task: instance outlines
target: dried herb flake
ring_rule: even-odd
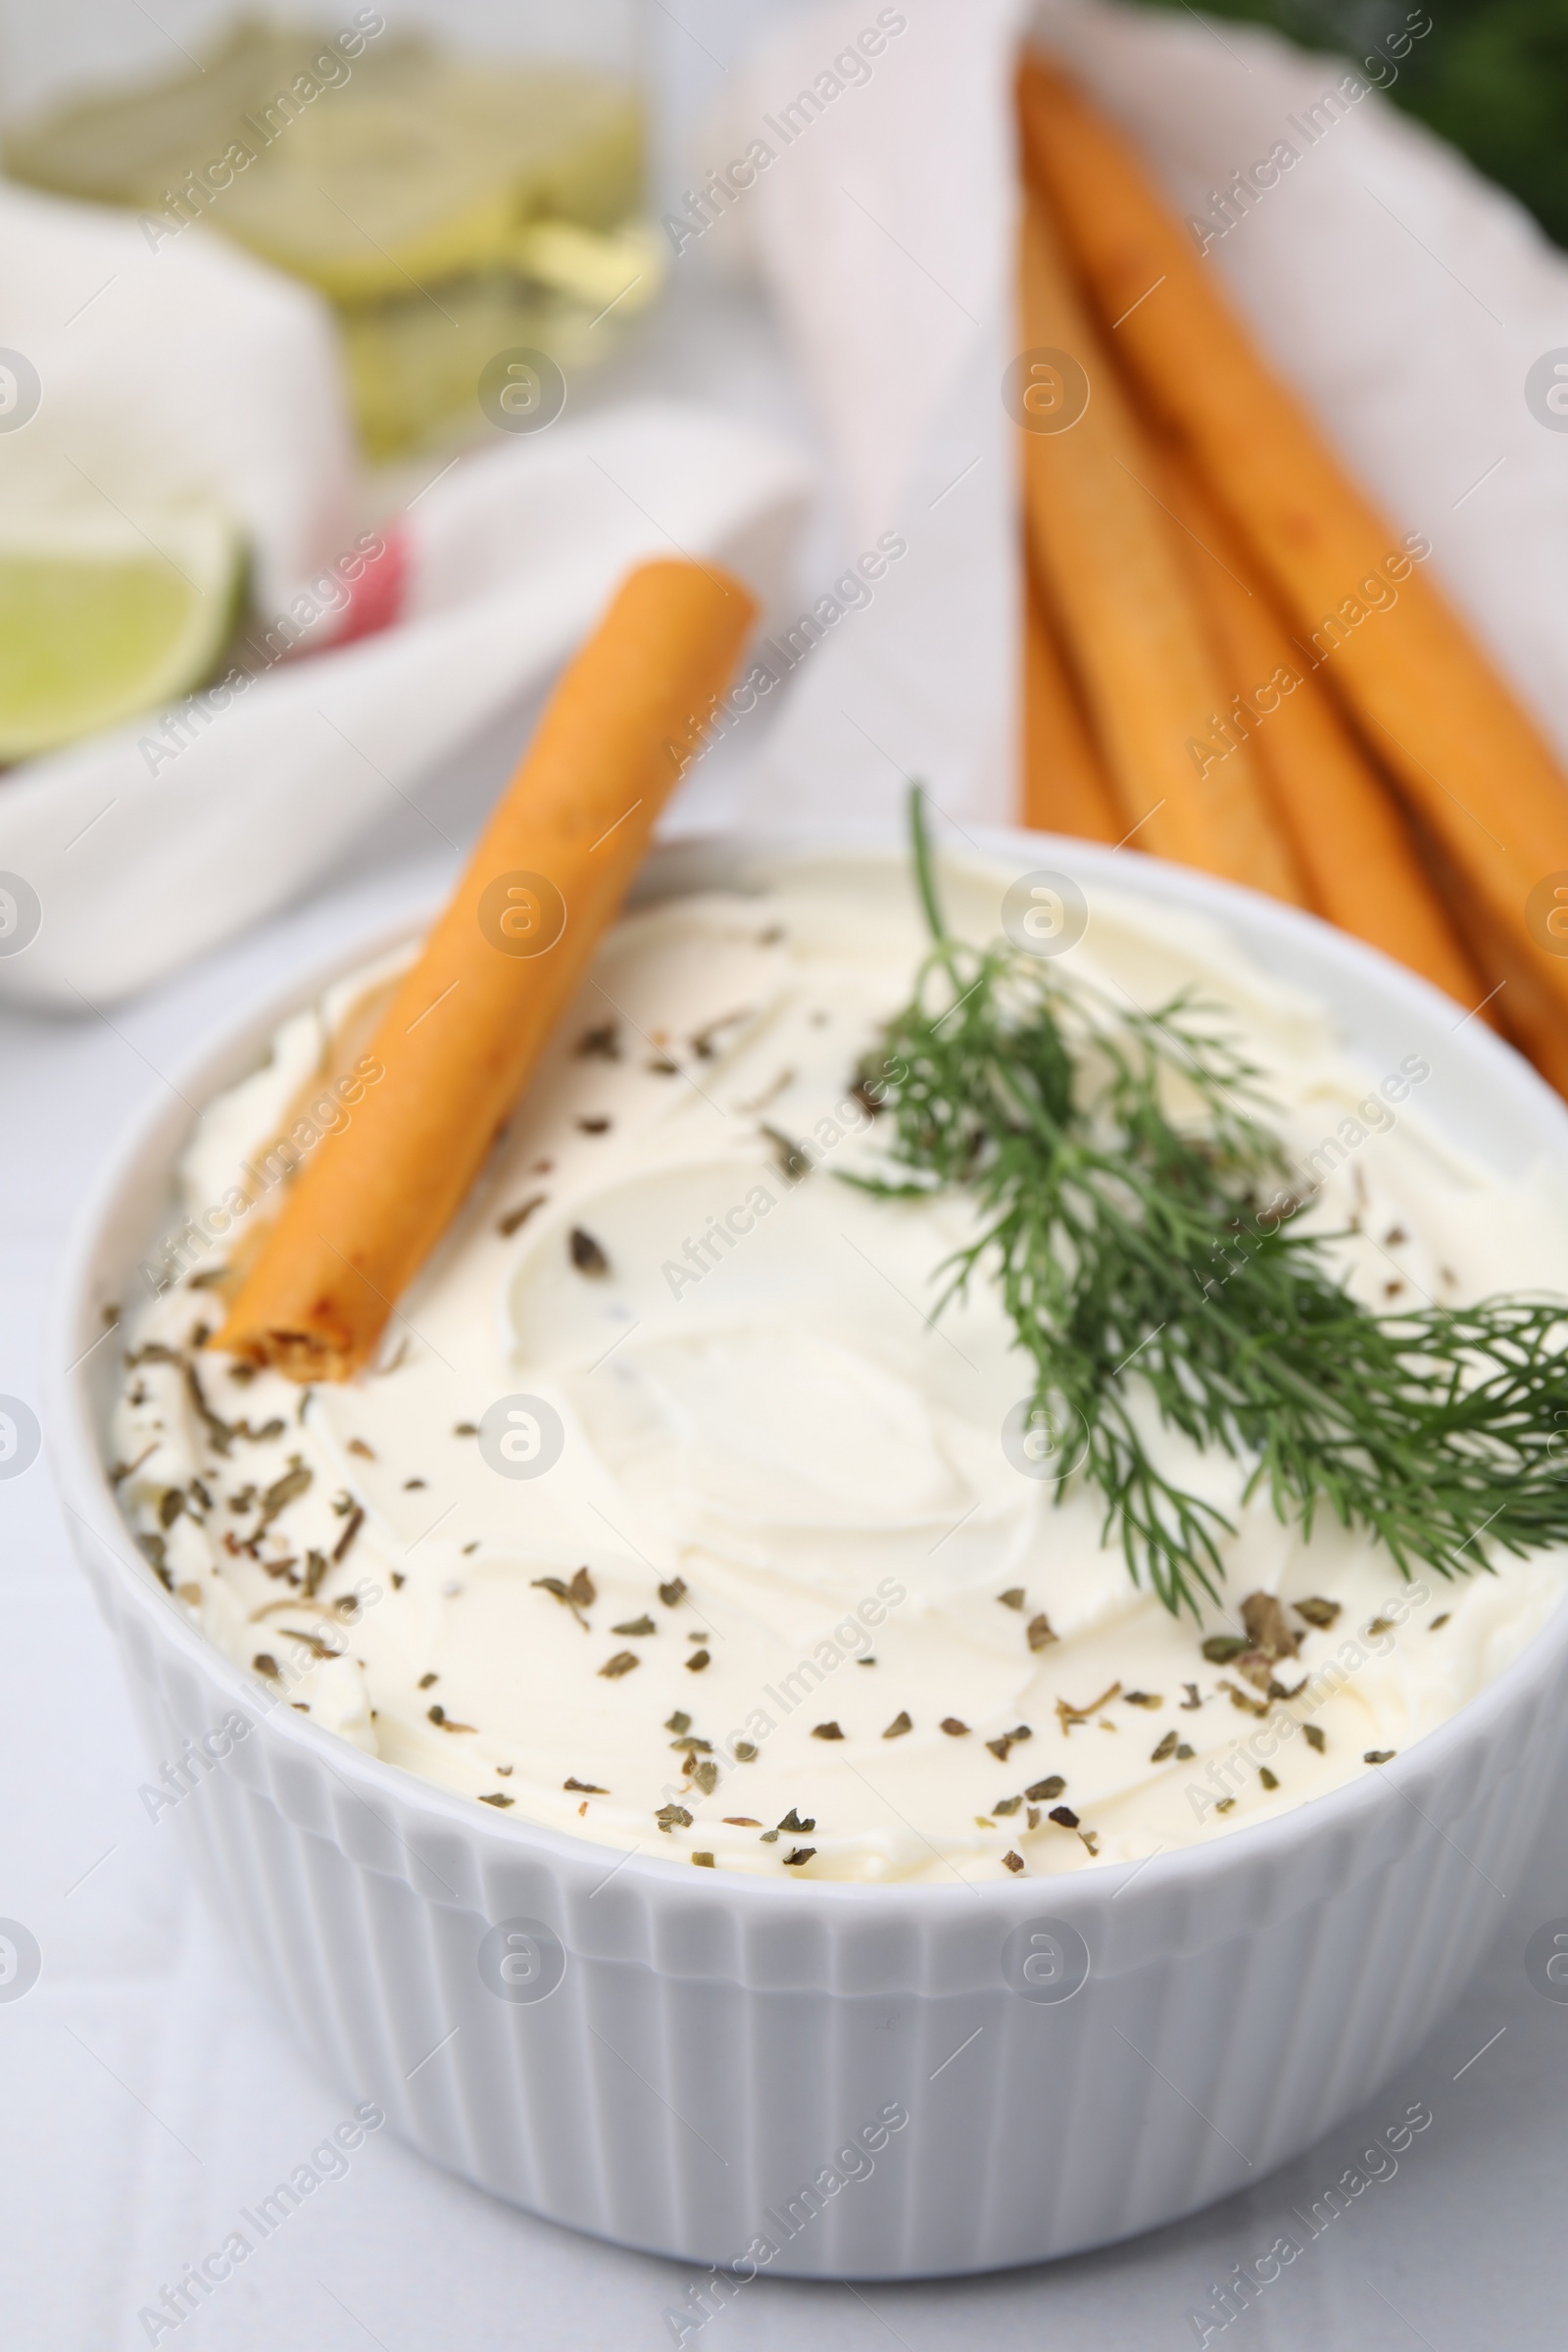
[[[596,1239],[580,1227],[573,1227],[569,1235],[568,1246],[571,1262],[575,1269],[586,1276],[597,1279],[608,1277],[610,1270],[610,1260],[605,1250]]]

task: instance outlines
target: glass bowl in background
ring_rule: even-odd
[[[6,96],[0,133],[6,174],[46,191],[134,210],[154,243],[199,220],[325,296],[340,327],[353,412],[366,458],[380,465],[549,405],[564,379],[594,366],[661,290],[667,247],[646,216],[649,72],[637,0],[460,0],[456,6],[312,0],[267,15],[190,4],[152,16],[102,0],[69,0],[48,12],[0,11]],[[519,351],[543,355],[546,364],[498,365]]]

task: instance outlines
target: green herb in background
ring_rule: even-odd
[[[996,1283],[1035,1375],[1033,1406],[1061,1438],[1062,1467],[1099,1487],[1136,1583],[1147,1581],[1173,1612],[1216,1594],[1227,1517],[1155,1467],[1139,1426],[1152,1401],[1164,1423],[1251,1466],[1247,1494],[1266,1483],[1277,1515],[1310,1530],[1318,1507],[1383,1541],[1404,1575],[1419,1561],[1446,1575],[1482,1565],[1478,1537],[1517,1554],[1568,1541],[1568,1486],[1558,1453],[1568,1435],[1568,1303],[1504,1298],[1472,1307],[1375,1317],[1349,1298],[1330,1269],[1328,1238],[1287,1224],[1298,1206],[1252,1070],[1202,1008],[1180,997],[1156,1012],[1123,1011],[1005,941],[975,950],[946,932],[917,791],[910,799],[915,882],[934,941],[909,1003],[887,1028],[886,1054],[906,1072],[893,1087],[868,1063],[891,1122],[890,1155],[904,1177],[845,1179],[891,1200],[961,1189],[976,1202],[981,1238],[942,1266],[939,1310],[979,1272]],[[1191,1116],[1166,1107],[1186,1096]]]
[[[1435,0],[1415,13],[1430,18],[1432,29],[1392,62],[1398,74],[1387,89],[1392,101],[1452,142],[1481,172],[1520,199],[1558,244],[1568,245],[1568,7],[1563,0]],[[1306,48],[1337,52],[1356,65],[1408,24],[1410,0],[1203,0],[1203,14],[1270,25]],[[1187,0],[1147,0],[1147,4],[1186,10]]]

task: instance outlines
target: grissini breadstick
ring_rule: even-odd
[[[1026,564],[1024,586],[1022,822],[1028,827],[1115,844],[1126,830],[1110,784],[1091,736],[1052,620]]]
[[[1514,934],[1491,925],[1483,908],[1478,922],[1470,910],[1475,950],[1485,975],[1482,985],[1489,997],[1488,1014],[1496,1013],[1496,1024],[1558,1093],[1568,1097],[1568,1028],[1557,1004],[1542,985],[1541,966],[1545,958],[1528,958]]]
[[[1304,894],[1249,747],[1202,775],[1188,747],[1219,708],[1220,675],[1172,541],[1174,527],[1151,489],[1147,445],[1086,308],[1070,279],[1054,226],[1037,195],[1024,204],[1017,251],[1020,338],[1024,354],[1054,351],[1067,357],[1066,370],[1047,359],[1037,383],[1054,400],[1078,367],[1087,377],[1088,404],[1063,430],[1021,429],[1018,438],[1030,552],[1061,624],[1123,816],[1122,833],[1136,833],[1136,847],[1297,902]]]
[[[1486,906],[1468,886],[1443,846],[1417,818],[1414,822],[1420,846],[1439,890],[1457,921],[1461,921],[1483,976],[1486,1009],[1482,1017],[1493,1020],[1558,1092],[1568,1097],[1568,1028],[1555,998],[1543,986],[1540,967],[1547,958],[1528,956],[1514,934],[1493,920]]]
[[[1163,474],[1167,502],[1185,527],[1184,544],[1195,592],[1202,602],[1235,691],[1226,701],[1227,733],[1252,739],[1318,912],[1429,979],[1468,1009],[1487,994],[1487,985],[1455,933],[1389,789],[1289,633],[1258,571],[1216,506],[1180,456],[1167,452]],[[1211,757],[1229,757],[1224,736],[1210,738]]]
[[[1117,320],[1116,349],[1152,413],[1187,452],[1273,582],[1293,628],[1463,879],[1466,897],[1484,905],[1489,933],[1513,940],[1517,957],[1536,971],[1541,1000],[1568,1015],[1568,964],[1533,933],[1526,907],[1533,890],[1568,867],[1568,781],[1540,732],[1422,566],[1431,545],[1418,531],[1400,539],[1350,481],[1312,421],[1253,349],[1207,264],[1155,192],[1123,138],[1056,71],[1033,57],[1020,70],[1020,102],[1030,127],[1029,168],[1055,204],[1076,260],[1103,318]]]
[[[756,613],[752,598],[735,578],[692,564],[661,561],[633,571],[562,679],[448,906],[399,987],[369,1049],[385,1072],[344,1128],[324,1136],[298,1179],[213,1345],[304,1381],[348,1378],[374,1349],[397,1298],[449,1225],[639,866],[657,814],[700,738],[711,703],[726,685]]]

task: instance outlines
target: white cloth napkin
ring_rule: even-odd
[[[858,0],[801,8],[733,79],[701,165],[722,169],[759,139],[774,156],[677,268],[710,251],[752,262],[769,291],[837,468],[838,559],[808,584],[807,609],[889,531],[907,542],[867,608],[851,611],[809,657],[738,812],[822,832],[887,812],[918,775],[945,808],[1004,821],[1013,802],[1016,491],[1000,383],[1011,351],[1010,287],[1015,196],[1008,108],[1012,52],[1022,0],[907,0],[891,9]]]
[[[151,243],[138,219],[126,212],[65,201],[0,179],[0,346],[20,354],[37,377],[37,411],[18,427],[0,416],[0,512],[61,501],[107,515],[203,496],[223,506],[243,527],[251,552],[256,601],[268,612],[283,610],[297,584],[338,552],[349,533],[356,465],[334,329],[321,299],[196,222]]]
[[[874,609],[848,617],[814,653],[762,762],[756,801],[815,828],[893,806],[914,773],[956,816],[1004,817],[1014,806],[1015,489],[1000,382],[1013,346],[1008,279],[1015,191],[1009,83],[1013,33],[1028,12],[1006,0],[905,0],[891,13],[859,0],[803,8],[737,76],[700,165],[722,167],[760,135],[777,151],[694,250],[741,241],[777,304],[837,470],[847,555],[891,524],[909,545]],[[1083,0],[1049,0],[1033,22],[1133,135],[1181,215],[1206,208],[1206,194],[1289,136],[1300,159],[1206,255],[1269,355],[1302,395],[1396,532],[1426,531],[1443,583],[1568,757],[1568,441],[1526,408],[1525,372],[1568,338],[1568,263],[1517,205],[1374,90],[1349,99],[1315,141],[1286,129],[1339,85],[1354,61],[1310,56],[1256,28]],[[827,95],[835,60],[892,15],[906,21],[860,79]],[[1359,78],[1386,81],[1398,64],[1385,53]],[[820,104],[784,114],[808,90]]]
[[[278,662],[218,712],[201,697],[199,729],[184,707],[184,748],[168,758],[169,726],[149,717],[16,770],[0,784],[0,871],[22,875],[41,902],[42,925],[24,951],[0,959],[0,999],[78,1010],[120,998],[297,896],[445,755],[557,663],[590,625],[625,570],[640,560],[680,552],[728,564],[773,606],[782,562],[807,499],[809,471],[782,442],[723,416],[675,403],[621,406],[466,457],[415,501],[406,518],[404,619],[343,649]]]

